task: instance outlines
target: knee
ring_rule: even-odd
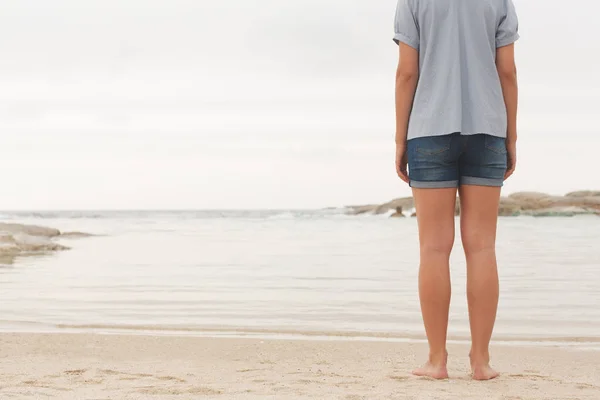
[[[483,253],[495,252],[495,236],[486,235],[481,233],[473,233],[473,234],[462,235],[462,242],[465,253],[467,256],[472,255]]]
[[[451,236],[431,238],[427,240],[422,240],[420,247],[422,255],[429,256],[442,257],[449,258],[453,247],[454,241],[454,235],[449,235]]]

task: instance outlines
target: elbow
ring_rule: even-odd
[[[415,82],[418,80],[418,71],[398,69],[397,73],[396,74],[396,83],[399,84],[404,84],[408,83]]]
[[[513,65],[513,66],[505,68],[499,68],[498,71],[499,76],[502,81],[516,81],[517,79],[517,70],[516,66]]]

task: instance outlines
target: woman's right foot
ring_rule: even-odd
[[[488,365],[490,364],[486,364],[478,366],[472,365],[472,376],[474,380],[478,380],[483,381],[491,380],[497,378],[500,374],[495,370]]]
[[[471,362],[472,379],[476,380],[485,381],[497,378],[500,374],[490,366],[490,359],[489,352],[486,352],[482,355],[478,355],[474,356],[472,350],[469,355]]]

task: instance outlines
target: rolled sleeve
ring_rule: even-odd
[[[518,31],[519,25],[518,18],[513,1],[511,0],[506,0],[506,4],[505,13],[502,17],[498,26],[496,37],[496,46],[497,48],[506,46],[515,43],[520,37]]]
[[[399,0],[397,6],[394,25],[395,33],[393,40],[396,44],[403,43],[418,50],[420,40],[418,24],[417,18],[416,18],[413,5],[411,0]]]

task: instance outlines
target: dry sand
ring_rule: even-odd
[[[496,367],[504,374],[493,382],[475,382],[469,379],[467,367],[467,347],[459,345],[449,347],[451,380],[439,382],[412,377],[409,373],[412,367],[421,362],[426,353],[425,345],[388,342],[351,341],[309,341],[100,335],[84,334],[20,334],[0,334],[0,399],[66,399],[70,400],[171,399],[407,399],[513,400],[538,399],[551,400],[600,399],[600,352],[567,350],[555,348],[529,348],[497,346],[493,350]]]

